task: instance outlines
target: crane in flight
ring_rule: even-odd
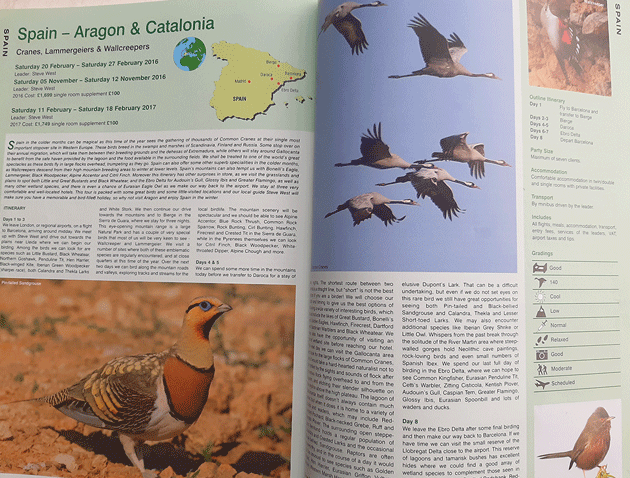
[[[452,189],[445,181],[449,181],[475,189],[481,189],[472,182],[456,179],[445,170],[427,162],[415,171],[409,172],[389,183],[378,183],[377,186],[383,186],[400,183],[410,182],[416,191],[418,198],[422,198],[429,197],[432,201],[441,211],[445,219],[448,217],[451,221],[453,216],[457,217],[459,212],[463,212],[454,197]]]
[[[406,77],[428,75],[443,78],[451,78],[457,76],[482,77],[494,79],[501,79],[493,73],[472,73],[460,63],[461,57],[468,51],[460,37],[456,33],[452,33],[448,40],[434,27],[427,20],[424,16],[419,14],[411,20],[409,25],[418,37],[421,51],[426,66],[409,74],[403,75],[392,75],[388,77],[397,79]]]
[[[485,163],[489,163],[504,166],[511,166],[503,160],[493,160],[485,157],[485,148],[483,143],[468,144],[466,140],[469,132],[454,135],[440,139],[440,144],[442,151],[432,153],[432,160],[422,160],[412,163],[411,167],[424,164],[430,161],[451,161],[469,164],[471,176],[479,179],[485,176]]]
[[[383,221],[385,226],[393,223],[402,221],[406,216],[400,218],[396,218],[388,204],[397,204],[420,205],[411,199],[396,200],[392,200],[376,192],[372,192],[359,195],[352,198],[339,205],[336,210],[326,214],[325,218],[344,210],[349,210],[354,221],[355,226],[374,215]]]
[[[337,30],[346,40],[351,48],[352,54],[357,54],[362,53],[364,48],[367,48],[368,44],[364,33],[362,27],[361,21],[352,14],[352,10],[365,7],[372,7],[387,6],[384,2],[378,1],[362,4],[350,1],[342,3],[327,15],[318,35],[318,37],[332,24]]]
[[[348,163],[335,163],[336,167],[363,165],[379,169],[385,169],[398,167],[404,169],[408,168],[412,165],[399,156],[390,152],[389,146],[383,142],[381,134],[381,124],[379,121],[378,128],[375,123],[371,132],[368,128],[368,134],[362,134],[360,150],[362,157],[351,161]]]

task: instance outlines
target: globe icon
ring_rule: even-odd
[[[198,68],[203,62],[206,56],[206,48],[204,44],[200,39],[193,37],[188,37],[181,40],[176,46],[174,50],[173,57],[174,61],[178,68],[184,71],[192,71]]]

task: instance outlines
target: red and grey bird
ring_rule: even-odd
[[[547,1],[543,7],[540,14],[540,19],[549,39],[561,69],[568,84],[571,84],[564,64],[566,59],[579,75],[583,70],[579,64],[580,52],[581,48],[580,39],[575,27],[568,22],[555,15],[551,10],[549,1]]]
[[[571,469],[574,464],[583,471],[584,478],[585,476],[585,470],[590,470],[598,466],[603,461],[610,447],[610,432],[611,426],[610,422],[614,417],[609,416],[606,410],[602,407],[598,407],[588,419],[586,425],[576,441],[572,450],[562,452],[539,455],[538,458],[545,459],[569,457],[571,459],[568,468]]]

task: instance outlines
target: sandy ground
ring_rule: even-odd
[[[583,70],[580,75],[565,61],[567,73],[571,84],[567,84],[546,32],[542,27],[539,15],[545,0],[527,0],[528,22],[528,50],[529,82],[530,86],[536,86],[608,96],[612,94],[609,42],[608,33],[582,35],[582,50],[579,63]],[[583,2],[583,0],[551,0],[552,12],[567,15],[570,10],[574,12],[574,18],[582,19],[594,12],[606,12],[606,8]]]
[[[214,285],[74,281],[42,281],[40,286],[0,285],[0,419],[0,472],[54,476],[95,477],[140,477],[139,473],[128,461],[115,433],[79,424],[46,404],[8,402],[46,395],[71,385],[99,366],[117,356],[160,351],[172,345],[178,333],[186,306],[193,297],[213,294],[234,308],[216,323],[211,338],[216,360],[216,373],[207,404],[199,420],[183,434],[169,441],[149,445],[145,464],[165,478],[174,476],[207,477],[289,476],[290,456],[295,288],[286,286]]]

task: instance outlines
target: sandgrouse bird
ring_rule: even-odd
[[[215,372],[213,354],[209,342],[209,334],[214,323],[223,314],[231,310],[230,306],[213,297],[201,297],[191,301],[186,311],[179,337],[175,344],[164,352],[121,357],[113,359],[75,384],[54,394],[26,401],[46,402],[73,419],[95,427],[118,431],[120,440],[129,459],[141,472],[143,477],[154,476],[153,472],[145,470],[141,444],[146,440],[157,441],[174,437],[190,427],[199,417],[206,403],[209,389]]]

